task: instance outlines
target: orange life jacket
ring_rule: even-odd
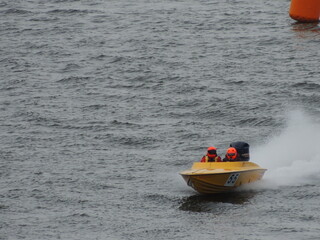
[[[206,155],[205,154],[204,159],[205,161],[203,162],[221,162],[221,157],[217,156],[214,158],[210,158]]]

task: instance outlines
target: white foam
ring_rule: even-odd
[[[310,119],[306,114],[301,111],[294,111],[289,114],[287,125],[278,135],[274,136],[264,145],[251,149],[251,160],[268,169],[264,177],[264,182],[265,186],[278,186],[289,185],[294,186],[298,185],[311,184],[314,179],[320,179],[320,125]]]

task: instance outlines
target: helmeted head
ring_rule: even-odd
[[[231,147],[227,149],[226,157],[231,160],[235,160],[237,157],[237,150],[233,147]]]
[[[207,150],[207,156],[211,158],[217,157],[217,152],[216,151],[217,149],[216,148],[211,146],[211,148],[210,146]]]

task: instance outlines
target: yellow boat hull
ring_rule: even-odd
[[[180,172],[180,173],[189,186],[193,188],[200,193],[207,194],[220,193],[234,190],[236,188],[242,185],[254,182],[260,180],[263,176],[266,169],[262,168],[258,165],[254,163],[250,162],[211,162],[207,163],[197,162],[193,164],[191,169]]]

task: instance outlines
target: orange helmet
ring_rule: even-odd
[[[231,147],[227,149],[226,157],[229,159],[235,160],[237,157],[237,150],[233,147]]]
[[[214,147],[209,147],[207,150],[207,156],[211,158],[213,158],[217,156],[217,152],[215,151],[218,150]]]

